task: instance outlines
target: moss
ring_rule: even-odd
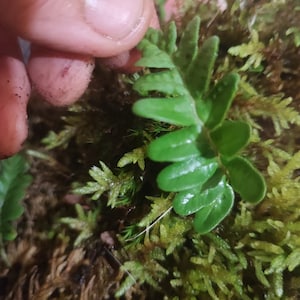
[[[201,40],[214,34],[220,37],[220,51],[213,80],[217,81],[226,72],[237,71],[241,77],[238,94],[229,113],[231,119],[242,119],[252,125],[251,143],[242,153],[253,160],[265,177],[267,184],[267,194],[263,202],[256,206],[240,201],[236,203],[231,214],[211,233],[202,236],[193,231],[191,218],[180,218],[171,210],[174,194],[162,193],[156,186],[155,178],[160,168],[145,157],[145,146],[160,134],[175,130],[175,126],[138,119],[131,114],[131,107],[138,97],[131,86],[139,75],[116,75],[106,70],[96,70],[92,83],[81,102],[56,114],[43,114],[44,107],[31,107],[33,132],[27,145],[34,182],[25,201],[26,213],[20,221],[18,240],[5,245],[12,268],[2,268],[0,283],[5,286],[0,297],[14,299],[22,294],[23,299],[43,296],[47,299],[78,299],[80,294],[93,300],[116,296],[127,299],[288,299],[299,298],[300,229],[299,180],[300,158],[299,150],[300,126],[299,102],[300,66],[297,32],[300,8],[297,0],[270,1],[243,1],[247,7],[242,7],[241,1],[230,0],[226,12],[217,13],[215,1],[206,6],[194,6],[190,0],[177,21],[179,32],[193,15],[198,14],[202,17]],[[74,187],[85,187],[87,182],[99,183],[99,178],[89,178],[89,171],[94,165],[111,179],[96,199],[92,200],[87,190],[79,196],[74,194]],[[61,220],[84,221],[86,231],[64,224]],[[98,168],[98,161],[103,161],[106,167]],[[83,238],[78,242],[77,237],[80,233]],[[24,253],[30,253],[23,259]]]

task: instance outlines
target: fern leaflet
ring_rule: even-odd
[[[8,159],[0,161],[0,235],[1,241],[6,240],[13,240],[16,236],[16,232],[12,223],[14,221],[21,216],[24,210],[21,201],[24,197],[26,189],[31,182],[31,177],[26,173],[27,169],[27,164],[24,158],[20,155],[16,155]]]

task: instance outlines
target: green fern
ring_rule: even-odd
[[[12,222],[18,219],[22,214],[24,210],[21,201],[24,198],[26,189],[31,182],[31,177],[27,173],[27,164],[25,159],[20,155],[16,155],[8,159],[0,161],[0,238],[1,242],[7,240],[13,240],[17,234]]]
[[[134,85],[134,89],[142,95],[147,97],[136,102],[133,107],[134,113],[140,116],[181,127],[177,130],[164,135],[151,142],[147,151],[149,158],[155,161],[172,163],[158,174],[157,182],[159,187],[164,191],[176,193],[173,203],[173,208],[178,214],[183,216],[195,214],[194,227],[200,233],[208,232],[218,225],[230,211],[233,205],[234,195],[233,189],[245,200],[252,203],[260,202],[264,197],[266,189],[264,179],[250,162],[237,154],[248,144],[250,136],[250,128],[248,124],[240,121],[229,121],[225,120],[228,111],[238,88],[239,76],[235,73],[227,74],[222,78],[210,89],[210,83],[218,50],[219,40],[217,36],[209,37],[198,50],[200,19],[196,17],[188,24],[177,47],[177,33],[175,24],[171,23],[165,33],[151,29],[139,46],[143,55],[138,65],[156,70],[139,78]]]

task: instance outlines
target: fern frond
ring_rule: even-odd
[[[28,168],[26,160],[20,155],[16,155],[8,159],[0,161],[0,240],[13,240],[16,236],[16,232],[12,222],[21,216],[24,210],[21,201],[24,198],[26,189],[31,182],[32,178],[27,173]]]
[[[163,190],[169,192],[178,192],[174,199],[173,205],[176,212],[182,215],[196,214],[194,224],[198,232],[206,233],[215,227],[228,214],[232,207],[234,195],[232,187],[241,195],[244,200],[254,203],[263,200],[265,193],[265,181],[251,163],[238,156],[239,151],[246,146],[250,137],[250,129],[248,125],[242,122],[226,122],[225,118],[234,98],[238,88],[239,76],[234,73],[223,76],[214,86],[210,87],[215,61],[217,57],[219,38],[215,36],[208,38],[199,49],[198,47],[200,19],[196,16],[188,25],[180,39],[178,47],[176,47],[176,28],[172,22],[164,34],[158,31],[151,29],[138,47],[144,55],[137,65],[153,69],[154,71],[140,77],[134,85],[134,89],[147,98],[142,99],[134,104],[133,111],[139,116],[182,127],[182,128],[162,136],[150,143],[148,150],[148,155],[152,160],[172,163],[160,172],[157,178],[158,186]],[[245,185],[248,180],[251,184]],[[234,138],[236,142],[230,142]],[[151,96],[155,92],[155,97]]]

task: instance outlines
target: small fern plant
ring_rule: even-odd
[[[170,23],[165,33],[150,29],[142,42],[138,46],[143,54],[137,65],[154,70],[138,78],[134,85],[134,89],[141,95],[147,97],[136,102],[133,106],[133,111],[136,115],[157,121],[175,125],[176,130],[161,136],[151,142],[147,150],[148,157],[154,161],[171,163],[158,174],[157,182],[160,189],[167,192],[175,192],[173,207],[176,213],[182,216],[194,215],[194,229],[200,233],[207,233],[217,226],[231,210],[234,202],[234,191],[238,193],[242,199],[251,203],[257,203],[263,199],[266,191],[266,187],[264,179],[257,169],[245,158],[237,154],[249,143],[251,129],[247,123],[237,120],[224,120],[238,89],[239,75],[235,73],[226,74],[210,89],[210,83],[219,45],[219,39],[215,36],[208,38],[199,50],[198,43],[199,39],[200,17],[195,17],[188,25],[182,35],[177,46],[177,31],[174,23]]]

